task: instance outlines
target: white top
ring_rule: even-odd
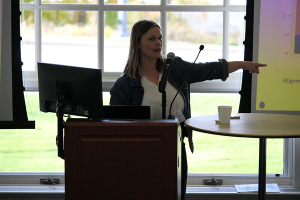
[[[152,119],[162,119],[162,95],[158,90],[158,85],[155,84],[151,82],[145,77],[141,76],[141,82],[144,89],[144,95],[142,103],[142,106],[150,106],[151,118]],[[168,82],[167,81],[166,90],[166,117],[168,117],[169,113],[170,106],[177,92],[177,90]],[[182,113],[184,110],[184,102],[183,98],[180,93],[179,93],[174,101],[171,110],[172,111],[171,115],[179,109],[180,109]],[[159,81],[161,80],[162,74],[161,72],[159,75]]]

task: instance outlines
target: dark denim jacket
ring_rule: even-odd
[[[223,59],[219,59],[219,62],[200,63],[196,63],[191,71],[184,84],[182,88],[179,92],[182,96],[184,100],[184,109],[183,113],[186,119],[191,118],[190,101],[190,84],[203,81],[217,79],[226,80],[228,76],[228,65],[227,61]],[[110,91],[111,96],[110,101],[110,105],[141,105],[143,100],[144,90],[142,86],[141,81],[139,74],[137,74],[137,79],[132,79],[126,75],[121,76],[115,83],[112,87]],[[179,57],[176,57],[173,62],[168,79],[168,82],[174,86],[178,91],[180,87],[184,78],[190,69],[192,65],[192,63],[184,61]],[[192,136],[192,132],[190,129],[185,130],[183,128],[183,135],[188,137],[191,150],[193,153]]]

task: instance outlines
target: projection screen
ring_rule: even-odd
[[[256,0],[254,6],[254,33],[253,56],[253,61],[267,64],[268,66],[260,69],[260,75],[253,74],[252,85],[252,99],[251,112],[281,113],[290,114],[300,114],[300,29],[300,0]]]

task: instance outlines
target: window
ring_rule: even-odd
[[[5,135],[7,141],[11,140],[10,137],[35,145],[43,137],[55,143],[56,129],[55,115],[39,113],[38,109],[37,80],[36,62],[47,62],[95,68],[101,68],[103,72],[104,103],[108,104],[109,95],[108,90],[114,82],[121,74],[126,61],[129,45],[129,37],[132,24],[141,19],[150,19],[159,23],[162,28],[164,38],[163,55],[171,51],[185,60],[193,62],[198,52],[201,43],[205,46],[199,57],[198,62],[214,61],[221,57],[230,60],[243,60],[243,42],[245,33],[244,20],[246,1],[222,0],[100,0],[22,0],[21,8],[22,12],[21,20],[22,52],[24,83],[27,93],[28,101],[36,112],[35,120],[45,120],[50,126],[41,128],[52,129],[55,134],[51,135],[41,132],[35,135],[26,131]],[[194,132],[195,148],[195,153],[191,155],[187,146],[189,169],[188,185],[201,185],[203,179],[208,177],[222,178],[225,184],[257,183],[258,161],[258,140],[223,137]],[[216,105],[227,103],[234,106],[234,112],[238,112],[239,97],[237,93],[240,89],[242,78],[241,71],[231,74],[227,82],[211,81],[192,85],[192,115],[216,114]],[[267,160],[267,168],[268,178],[283,185],[293,186],[293,169],[296,161],[292,157],[297,153],[292,149],[300,147],[299,140],[292,140],[273,139],[268,141]],[[39,167],[35,171],[33,167],[28,166],[30,162],[21,164],[18,168],[11,169],[8,162],[6,167],[0,166],[1,172],[42,172],[28,175],[34,179],[42,174],[51,174],[62,178],[64,173],[53,173],[57,172],[63,172],[63,163],[56,155],[56,147],[47,149],[53,152],[55,163],[51,160],[35,160],[34,158],[44,156],[42,152],[37,152],[32,159],[38,162]],[[2,151],[15,153],[15,159],[12,163],[19,162],[18,156],[23,156],[21,146],[14,149],[2,149]],[[46,169],[41,168],[43,161],[45,166],[50,162],[56,166]],[[8,177],[15,177],[14,174],[8,173]],[[280,178],[274,175],[280,173]],[[212,93],[198,93],[200,92],[214,92]],[[211,108],[211,110],[204,110],[204,108]],[[37,129],[40,123],[37,121]],[[7,159],[1,156],[3,160]]]
[[[80,66],[84,67],[97,68],[97,36],[98,32],[97,23],[97,11],[67,11],[63,10],[59,11],[51,10],[43,10],[41,14],[41,61],[48,63],[56,63],[75,66]]]
[[[244,21],[243,16],[245,12],[245,3],[236,3],[230,4],[228,0],[195,0],[191,1],[181,0],[158,0],[152,1],[126,0],[23,0],[21,6],[22,13],[21,20],[22,52],[24,83],[26,90],[37,90],[36,62],[47,62],[103,69],[104,90],[108,91],[117,77],[121,75],[127,58],[130,32],[133,24],[140,19],[150,19],[160,24],[164,37],[163,55],[171,51],[185,60],[193,62],[198,52],[199,47],[202,43],[205,47],[197,62],[213,61],[222,58],[229,60],[243,60]],[[237,72],[230,75],[229,79],[221,85],[219,81],[209,81],[202,84],[196,84],[191,88],[195,92],[211,91],[218,92],[222,91],[233,92],[238,92],[241,79],[241,72]]]

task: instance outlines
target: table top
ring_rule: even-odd
[[[240,116],[240,119],[231,119],[229,124],[218,123],[214,120],[218,120],[218,115],[207,115],[195,117],[186,120],[185,124],[192,129],[198,131],[213,134],[230,136],[241,137],[264,138],[291,138],[300,137],[300,116],[296,115],[275,114],[257,113],[239,113],[236,115]]]

